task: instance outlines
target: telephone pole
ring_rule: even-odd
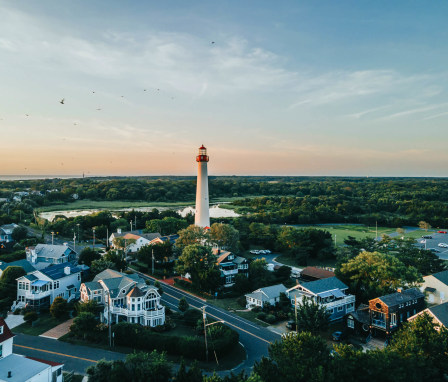
[[[154,251],[152,248],[152,275],[154,275]]]
[[[207,335],[206,314],[205,309],[207,308],[204,306],[202,307],[203,313],[203,318],[204,332],[204,336],[206,352],[206,362],[208,362],[208,350]]]

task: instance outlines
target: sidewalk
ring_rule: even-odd
[[[74,319],[72,318],[57,326],[40,335],[41,337],[57,339],[68,333],[70,331],[70,327],[73,322]]]
[[[20,325],[25,322],[24,321],[23,316],[21,315],[8,314],[7,318],[5,320],[6,323],[10,329],[12,329]]]

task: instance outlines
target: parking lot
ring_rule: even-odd
[[[425,244],[420,242],[423,240],[426,240],[426,249],[435,249],[437,252],[436,253],[441,259],[448,260],[448,248],[438,247],[439,243],[444,243],[448,244],[448,234],[440,233],[436,231],[428,231],[427,235],[432,236],[432,239],[426,239],[420,238],[417,240],[419,245],[423,248],[425,248]],[[440,231],[448,231],[445,229],[440,229]]]

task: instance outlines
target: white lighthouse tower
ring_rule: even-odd
[[[209,159],[206,148],[202,145],[199,149],[199,155],[195,158],[198,163],[197,187],[196,200],[195,223],[196,226],[204,227],[210,227],[209,206],[208,178],[207,163]]]

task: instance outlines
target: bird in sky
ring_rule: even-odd
[[[25,113],[26,117],[30,116],[27,114],[26,114]]]
[[[145,88],[144,91],[147,91]]]
[[[64,104],[65,98],[64,98],[59,102],[62,104]]]
[[[103,110],[100,108],[95,109],[98,111],[99,111]]]
[[[212,40],[211,44],[215,44],[214,40],[213,42]]]
[[[95,93],[95,91],[92,91],[92,93]]]

